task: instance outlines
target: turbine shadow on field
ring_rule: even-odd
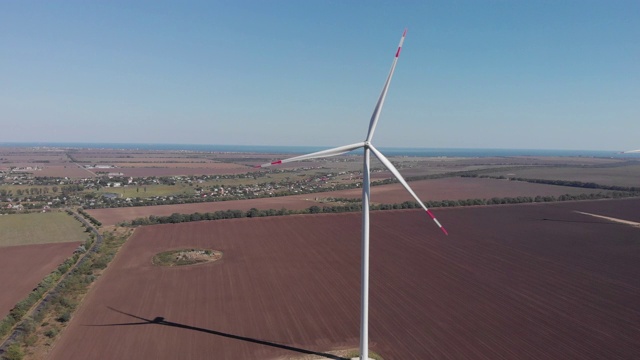
[[[144,325],[160,325],[174,327],[188,330],[197,331],[219,336],[247,342],[298,352],[309,355],[313,355],[329,359],[340,360],[346,360],[348,359],[327,353],[318,352],[263,340],[237,335],[222,332],[178,323],[169,321],[162,317],[156,317],[152,319],[149,319],[121,311],[111,307],[106,307],[111,310],[142,321],[137,322],[121,323],[90,325],[86,325],[84,326],[101,327],[121,326]]]

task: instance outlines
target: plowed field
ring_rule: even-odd
[[[110,171],[122,173],[125,176],[136,177],[159,176],[168,176],[183,175],[187,176],[194,175],[212,175],[235,174],[243,174],[257,170],[250,168],[237,166],[233,168],[201,167],[161,166],[157,167],[127,167],[111,169]]]
[[[52,271],[67,258],[71,256],[73,252],[80,244],[80,242],[69,242],[65,243],[57,243],[33,245],[10,246],[0,248],[0,289],[2,289],[0,299],[0,318],[6,316],[16,303],[25,298],[37,285],[42,279]]]
[[[279,209],[283,208],[295,210],[301,210],[317,204],[316,202],[297,196],[291,196],[287,197],[282,197],[258,199],[246,200],[239,200],[219,202],[210,202],[189,204],[169,205],[147,206],[119,208],[110,208],[90,210],[86,211],[106,225],[114,225],[125,220],[130,220],[151,215],[162,216],[166,216],[176,213],[184,213],[188,214],[198,212],[202,213],[213,212],[220,210],[248,210],[252,208],[256,208],[261,210],[272,209]],[[305,197],[312,198],[312,194]]]
[[[486,199],[494,197],[543,196],[557,196],[565,194],[584,194],[602,192],[602,190],[540,184],[483,178],[468,178],[456,177],[431,180],[414,181],[409,184],[419,197],[426,200],[456,200],[480,198]],[[372,187],[371,201],[377,203],[400,203],[406,201],[413,201],[413,199],[400,183]],[[317,196],[331,197],[358,198],[362,196],[360,189],[351,189],[325,193]]]
[[[452,234],[445,238],[421,211],[411,210],[379,212],[372,214],[371,249],[370,348],[389,359],[631,359],[640,356],[640,229],[578,214],[574,210],[598,212],[599,206],[618,209],[622,215],[638,212],[640,200],[441,209],[436,214]],[[268,359],[300,356],[359,345],[360,214],[321,215],[242,219],[146,227],[138,229],[94,287],[52,351],[51,359]],[[214,263],[178,268],[153,267],[151,257],[158,252],[185,247],[208,248],[223,251],[223,259]]]
[[[88,210],[90,214],[106,225],[113,225],[119,222],[152,215],[161,216],[167,216],[176,213],[214,212],[218,210],[248,210],[252,208],[263,209],[278,209],[285,208],[295,210],[305,209],[317,204],[313,199],[330,197],[343,198],[360,198],[362,190],[358,188],[347,190],[282,197],[206,203],[118,208],[112,208]],[[541,196],[590,193],[601,192],[600,190],[577,188],[492,179],[472,178],[447,178],[432,180],[414,181],[409,184],[422,200],[456,200],[478,198],[488,199],[494,197]],[[371,187],[371,202],[376,203],[398,203],[414,200],[400,184],[390,184]]]

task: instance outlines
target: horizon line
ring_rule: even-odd
[[[78,147],[89,148],[96,147],[117,149],[117,146],[153,146],[218,147],[261,148],[287,148],[289,149],[330,148],[332,145],[288,145],[224,144],[182,143],[156,142],[93,142],[71,141],[0,141],[0,147],[4,147],[10,145],[24,147]],[[380,149],[409,150],[463,150],[470,151],[475,150],[496,151],[536,151],[587,152],[608,152],[621,154],[621,150],[599,149],[570,149],[548,148],[519,148],[497,147],[430,147],[408,146],[381,146]]]

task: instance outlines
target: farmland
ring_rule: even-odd
[[[162,216],[166,216],[176,213],[214,212],[220,210],[236,209],[245,211],[254,208],[261,210],[272,209],[279,209],[283,208],[294,210],[300,210],[305,209],[317,203],[313,201],[311,196],[290,196],[286,197],[267,198],[247,200],[237,200],[218,202],[210,202],[189,204],[173,205],[143,206],[119,208],[111,208],[88,210],[87,212],[106,225],[114,225],[120,222],[134,219],[151,215]]]
[[[0,147],[0,170],[13,168],[12,173],[76,179],[89,178],[115,173],[130,177],[216,175],[255,172],[254,165],[293,155],[291,154],[234,153],[156,150],[67,148],[22,148]],[[607,158],[572,157],[484,157],[476,158],[454,157],[412,157],[400,156],[391,158],[406,176],[417,176],[439,174],[455,171],[470,171],[483,169],[519,166],[536,167],[543,166],[566,167],[599,167],[624,164],[626,160]],[[357,172],[361,170],[360,157],[355,154],[331,159],[322,159],[282,165],[280,169],[309,168],[321,168],[347,172]],[[390,176],[387,171],[373,173],[373,178],[386,178]],[[372,162],[373,169],[382,169],[382,165],[374,158]]]
[[[76,248],[87,239],[87,235],[79,222],[72,217],[63,212],[20,214],[0,216],[0,286],[3,290],[3,295],[0,299],[0,319],[4,317],[15,304],[26,296],[42,279],[46,275],[52,271],[67,258],[71,256]]]
[[[203,213],[229,209],[246,210],[256,208],[261,210],[285,208],[295,210],[305,209],[314,205],[321,205],[323,200],[327,198],[360,198],[362,189],[358,188],[347,190],[281,197],[188,204],[98,209],[87,211],[104,224],[111,225],[124,221],[151,215],[160,216],[167,216],[173,213]],[[586,189],[489,179],[459,178],[412,181],[411,186],[423,200],[456,200],[478,198],[529,196],[542,196],[570,194],[597,193],[602,191],[595,189]],[[372,187],[372,193],[371,198],[373,203],[400,203],[412,199],[400,184],[390,184]]]
[[[12,246],[0,248],[0,286],[3,290],[0,299],[0,319],[7,315],[10,309],[19,301],[26,297],[33,288],[48,274],[52,271],[67,258],[70,257],[73,252],[81,243],[77,242],[71,242]]]
[[[129,176],[167,176],[180,175],[244,173],[252,169],[248,165],[223,162],[211,159],[208,153],[200,153],[172,151],[145,151],[106,149],[46,148],[0,148],[0,158],[2,163],[15,168],[15,172],[30,173],[36,176],[79,178],[92,178],[101,173],[117,172]]]
[[[86,240],[86,234],[81,224],[72,217],[63,212],[56,211],[47,213],[17,214],[0,216],[0,247],[16,245],[26,245],[50,243],[71,242],[78,242]]]
[[[565,194],[597,193],[601,190],[574,188],[570,187],[536,184],[490,179],[456,178],[415,181],[410,183],[413,190],[424,200],[457,200],[479,198],[527,196],[557,196]],[[413,199],[400,183],[372,187],[371,202],[376,203],[397,203]],[[317,194],[322,197],[361,198],[361,189],[350,189],[339,191]]]
[[[640,314],[640,229],[578,214],[576,210],[632,219],[637,218],[640,199],[439,209],[437,215],[452,233],[444,238],[421,211],[407,210],[372,213],[370,328],[371,348],[387,359],[485,359],[506,358],[529,359],[588,359],[633,358],[640,354],[640,330],[636,324]],[[50,354],[51,359],[80,359],[92,354],[101,359],[144,358],[171,359],[177,358],[256,359],[293,358],[358,346],[359,320],[360,214],[321,215],[242,219],[145,227],[137,229],[91,292]],[[216,262],[190,267],[170,268],[153,266],[151,259],[159,252],[189,247],[222,250],[224,257]]]
[[[628,164],[588,167],[530,167],[518,169],[510,169],[506,171],[498,171],[486,172],[485,174],[497,176],[513,177],[535,179],[560,180],[590,182],[605,185],[632,187],[640,187],[640,164],[633,162]]]
[[[67,206],[91,209],[165,205],[248,199],[338,191],[350,189],[346,197],[356,197],[361,179],[361,156],[354,153],[333,158],[299,162],[262,170],[255,169],[254,165],[289,156],[293,154],[225,153],[197,151],[120,149],[54,148],[14,148],[0,147],[0,213],[22,212],[11,206],[18,204],[27,211],[41,210],[45,207],[62,208]],[[503,176],[511,178],[515,173],[533,176],[541,172],[540,178],[568,178],[594,182],[597,186],[612,184],[637,184],[639,160],[633,157],[550,157],[528,156],[482,157],[460,157],[392,156],[391,160],[403,175],[414,180],[440,178],[451,179],[455,192],[453,200],[460,199],[465,194],[458,194],[457,176]],[[378,182],[385,182],[391,176],[375,158],[372,162],[372,178]],[[494,190],[489,182],[488,193]],[[525,190],[520,196],[532,194]],[[427,199],[432,199],[432,193],[427,193]],[[532,196],[546,195],[545,191]],[[566,193],[575,194],[574,188]]]
[[[386,358],[624,358],[639,353],[639,331],[628,319],[639,318],[638,228],[581,214],[575,210],[638,222],[639,199],[624,200],[434,209],[452,235],[444,239],[423,212],[410,210],[375,212],[372,216],[372,269],[371,348]],[[199,358],[204,355],[222,359],[328,357],[326,352],[358,347],[359,304],[360,213],[223,220],[137,228],[133,236],[93,288],[50,354],[53,359],[85,358],[88,353],[104,358]],[[0,149],[0,207],[11,215],[0,216],[0,246],[60,241],[69,243],[3,247],[1,255],[17,252],[5,263],[12,264],[4,283],[29,278],[22,265],[39,271],[28,287],[32,288],[44,275],[37,275],[61,262],[87,235],[76,221],[62,213],[19,213],[52,208],[81,207],[107,226],[141,217],[213,212],[220,210],[281,209],[299,210],[357,203],[361,195],[361,156],[348,155],[257,171],[252,166],[284,156],[267,154],[64,148]],[[634,159],[574,157],[496,157],[474,158],[397,156],[392,160],[424,201],[570,196],[612,193],[601,188],[580,188],[480,177],[533,178],[594,182],[598,185],[637,186],[639,163]],[[155,254],[203,248],[225,254],[217,261],[194,266],[161,268],[151,263]],[[392,204],[412,200],[398,183],[372,187],[372,204]],[[379,181],[391,176],[374,160],[372,177]]]

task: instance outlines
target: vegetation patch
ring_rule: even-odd
[[[80,214],[88,220],[94,225],[98,227],[103,225],[102,224],[102,223],[93,217],[89,214],[85,212],[83,208],[78,208],[77,210],[79,214]],[[72,212],[69,210],[66,211],[71,215],[72,215]]]
[[[5,246],[26,245],[65,242],[82,242],[86,237],[86,229],[82,226],[72,217],[63,212],[52,212],[48,213],[16,214],[0,216],[0,247]]]
[[[40,358],[36,354],[45,353],[66,326],[73,316],[74,312],[91,285],[113,258],[122,245],[130,235],[131,231],[118,230],[104,233],[102,243],[96,244],[95,251],[90,252],[83,258],[79,260],[79,254],[75,254],[61,265],[54,272],[44,279],[28,297],[14,307],[6,318],[0,321],[0,338],[6,336],[15,325],[19,331],[16,338],[11,342],[6,351],[0,358],[5,359]],[[85,244],[87,249],[92,248],[94,240],[92,236]],[[41,299],[40,306],[29,314],[29,309]],[[43,300],[42,297],[47,289],[51,289]],[[60,279],[54,289],[50,288]],[[67,273],[66,277],[62,278],[63,273]]]
[[[160,253],[154,256],[152,261],[154,265],[163,266],[182,266],[193,265],[211,262],[218,260],[223,256],[221,251],[206,249],[191,249],[185,249],[173,250]]]

